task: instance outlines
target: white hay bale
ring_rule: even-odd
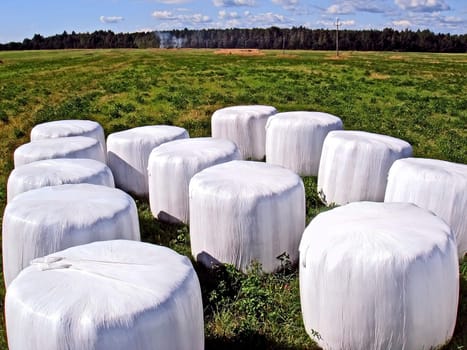
[[[208,167],[233,160],[240,159],[240,154],[236,146],[232,141],[225,139],[203,138],[193,138],[173,141],[165,143],[155,148],[150,154],[148,167],[149,185],[149,200],[152,213],[156,218],[167,221],[188,223],[189,217],[189,182],[196,173]]]
[[[200,350],[204,349],[203,311],[199,281],[188,258],[164,247],[133,241],[118,240],[114,241],[97,242],[67,249],[36,260],[13,281],[6,294],[5,309],[9,350],[75,349],[88,350],[98,349],[119,350],[129,349],[138,350],[161,349],[168,350],[187,349]]]
[[[93,159],[105,163],[106,156],[99,142],[93,138],[81,136],[77,136],[75,137],[70,137],[47,139],[33,141],[19,146],[14,152],[14,163],[15,167],[27,164],[35,161],[48,159],[67,158],[84,158]]]
[[[278,113],[268,119],[266,126],[266,161],[269,163],[283,166],[303,176],[318,176],[319,163],[324,140],[328,133],[333,130],[339,130],[343,128],[343,124],[340,118],[327,113],[302,111],[296,111],[292,112]]]
[[[318,174],[318,191],[323,202],[328,205],[333,204],[340,205],[358,201],[383,201],[387,182],[387,176],[390,168],[394,161],[401,158],[410,157],[412,153],[412,148],[410,144],[403,140],[388,136],[360,131],[338,131],[330,131],[324,142]]]
[[[305,226],[305,201],[304,186],[300,177],[288,169],[260,162],[242,161],[233,161],[208,168],[193,176],[189,186],[190,200],[190,237],[192,254],[198,260],[206,264],[217,262],[233,264],[244,272],[253,261],[261,262],[264,272],[271,272],[280,267],[280,260],[276,258],[283,253],[288,254],[292,263],[298,259],[298,245]]]
[[[52,186],[64,184],[71,184],[86,183],[114,187],[114,180],[111,170],[104,163],[89,159],[73,159],[64,158],[60,159],[51,159],[38,161],[23,165],[16,168],[10,173],[7,184],[7,199],[9,203],[16,195],[30,190],[48,186]]]
[[[108,155],[108,164],[114,175],[116,186],[126,191],[139,196],[148,196],[148,159],[151,152],[154,148],[166,142],[190,137],[185,129],[179,127],[162,125],[156,125],[154,126],[148,126],[138,127],[123,131],[110,134],[107,139]]]
[[[457,251],[454,236],[446,223],[428,211],[407,203],[389,203],[357,202],[317,215],[306,228],[300,246],[300,293],[303,318],[307,333],[324,349],[400,349],[413,350],[437,348],[449,341],[455,328],[459,291],[459,277]]]
[[[241,106],[233,106],[220,109],[214,112],[211,119],[211,123],[212,137],[229,139],[236,143],[243,159],[249,159],[260,160],[264,158],[265,154],[265,146],[266,134],[265,127],[269,117],[277,113],[277,111],[273,106],[257,105],[245,105]]]
[[[385,196],[385,202],[410,202],[433,212],[444,220],[451,228],[456,237],[459,259],[467,253],[467,165],[432,159],[408,158],[395,161],[389,172],[388,181]]]
[[[59,120],[39,124],[33,127],[30,134],[31,141],[35,141],[44,139],[77,136],[84,136],[93,138],[100,142],[105,154],[106,151],[106,147],[104,131],[101,125],[95,121],[87,120]]]
[[[140,240],[139,221],[135,202],[129,195],[117,189],[104,186],[88,184],[67,184],[57,186],[45,187],[22,193],[15,197],[6,207],[4,212],[2,233],[4,278],[7,286],[32,259],[43,256],[70,247],[95,241],[118,239]]]

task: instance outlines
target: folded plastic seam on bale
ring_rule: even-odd
[[[91,243],[85,246],[70,248],[43,258],[35,259],[29,267],[22,272],[7,291],[6,304],[6,316],[10,350],[25,349],[59,349],[66,348],[86,350],[97,349],[126,349],[149,350],[157,346],[164,349],[204,349],[204,339],[202,306],[199,282],[189,259],[167,248],[138,242],[123,240]],[[22,332],[25,326],[30,327],[27,338]],[[99,251],[103,254],[102,259],[93,259]],[[31,285],[39,286],[35,291],[29,290]],[[137,251],[141,253],[141,258],[133,253]],[[80,247],[90,247],[87,252]]]

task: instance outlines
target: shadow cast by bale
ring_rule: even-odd
[[[141,241],[156,244],[172,248],[172,249],[179,248],[183,249],[183,253],[189,255],[189,241],[188,226],[180,223],[178,224],[164,222],[156,219],[151,213],[147,199],[140,198],[136,198],[139,214],[141,237]]]
[[[181,220],[174,216],[164,211],[160,211],[157,215],[157,219],[160,221],[173,225],[182,225],[184,224]]]

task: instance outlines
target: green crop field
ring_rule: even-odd
[[[56,51],[0,52],[0,205],[3,212],[6,201],[6,180],[13,167],[13,153],[16,147],[28,141],[31,128],[41,122],[63,119],[91,119],[100,122],[107,134],[132,127],[153,124],[172,124],[186,128],[192,137],[210,136],[210,117],[215,110],[226,106],[244,104],[265,104],[274,106],[280,111],[305,110],[329,112],[342,118],[345,129],[362,130],[385,134],[404,139],[413,145],[415,156],[467,163],[467,54],[370,53],[344,52],[337,60],[333,52],[295,51],[275,51],[253,52],[249,55],[219,54],[212,50],[149,50],[80,50]],[[206,349],[317,349],[305,332],[301,318],[297,269],[285,260],[283,271],[270,275],[262,275],[254,265],[248,274],[241,274],[229,266],[208,272],[195,264],[201,282],[205,312]],[[168,246],[190,257],[189,227],[169,225],[156,221],[151,215],[147,201],[137,199],[143,240]],[[460,265],[461,289],[457,323],[454,337],[446,349],[467,349],[467,259]],[[316,177],[304,178],[307,197],[307,221],[324,209],[316,196]],[[3,320],[0,326],[0,348],[6,348],[6,333]],[[4,288],[2,282],[1,292],[3,309]]]

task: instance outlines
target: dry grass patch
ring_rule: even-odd
[[[378,80],[385,80],[390,78],[390,76],[388,75],[375,72],[373,72],[370,74],[370,78]]]
[[[232,55],[251,56],[261,56],[265,53],[258,49],[221,49],[219,50],[214,51],[215,54],[226,55]]]
[[[208,119],[210,119],[210,116],[206,110],[206,109],[201,108],[195,110],[195,109],[185,112],[173,121],[176,126],[179,123],[181,123],[193,121],[202,121]]]

